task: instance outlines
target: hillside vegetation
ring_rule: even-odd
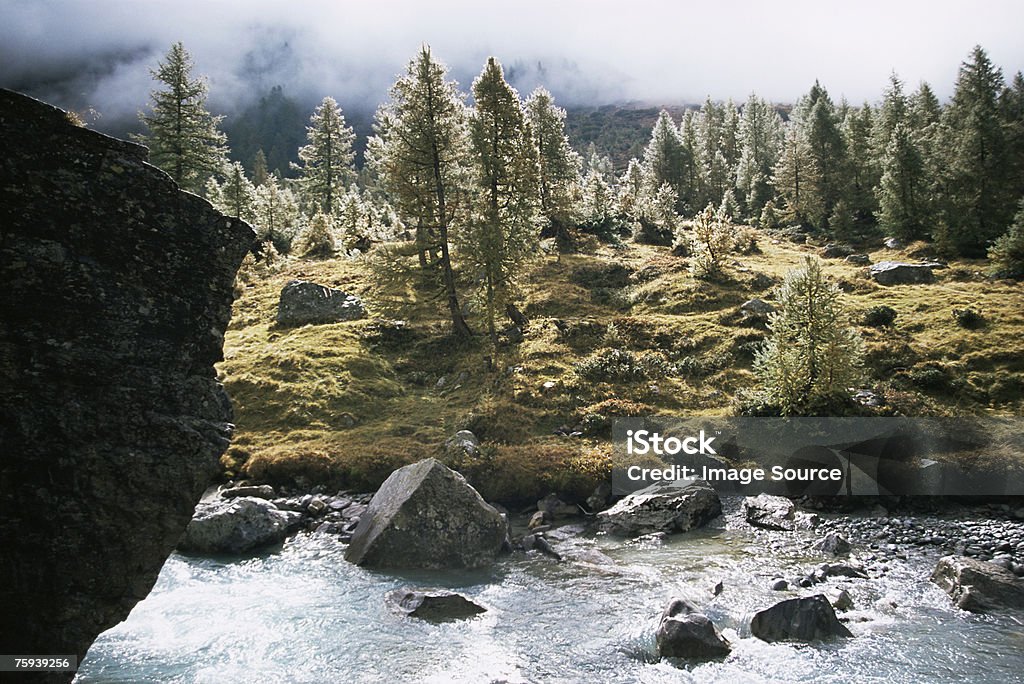
[[[439,298],[424,298],[424,289],[388,277],[375,255],[319,261],[287,260],[243,272],[219,372],[235,405],[237,433],[224,463],[227,475],[365,489],[375,488],[395,467],[429,456],[441,458],[467,475],[487,499],[516,502],[557,491],[568,497],[585,497],[608,472],[610,425],[613,416],[671,413],[681,415],[729,415],[736,410],[738,396],[757,385],[751,369],[753,354],[766,335],[763,324],[744,320],[738,306],[755,296],[768,301],[784,274],[821,248],[787,241],[781,235],[758,233],[759,253],[731,257],[724,275],[713,282],[691,276],[688,259],[673,256],[669,248],[627,243],[595,246],[588,253],[539,255],[526,266],[520,307],[530,320],[521,339],[503,334],[497,361],[484,333],[461,343],[450,335],[450,322]],[[864,267],[826,259],[825,272],[839,284],[868,349],[864,387],[883,397],[884,406],[862,409],[868,415],[1020,414],[1024,387],[1024,301],[1019,284],[984,277],[985,261],[958,260],[937,271],[935,284],[882,287],[869,279]],[[274,325],[280,289],[292,279],[308,280],[359,295],[370,313],[366,320],[288,329]],[[479,459],[445,453],[444,441],[459,429],[471,429],[484,443]],[[897,317],[891,326],[864,325],[863,314],[880,305],[892,307]],[[919,244],[903,250],[873,249],[871,260],[907,259]],[[953,314],[968,308],[982,315],[966,328]],[[482,312],[476,309],[467,319],[477,333],[483,330]]]

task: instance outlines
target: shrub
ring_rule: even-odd
[[[875,306],[868,310],[863,316],[862,321],[863,325],[871,327],[887,327],[893,324],[897,316],[896,310],[891,307],[884,305]]]
[[[311,220],[305,232],[301,235],[298,247],[299,254],[307,258],[330,258],[334,256],[336,249],[336,242],[334,234],[334,221],[330,215],[318,212]]]
[[[650,351],[638,354],[628,350],[604,348],[573,364],[573,371],[581,379],[592,382],[629,382],[660,378],[671,373],[672,367],[660,352]]]
[[[972,308],[968,307],[963,309],[953,309],[952,315],[957,324],[962,328],[974,330],[984,327],[986,323],[985,317],[980,313]]]
[[[693,268],[696,276],[702,278],[712,278],[720,273],[724,264],[724,258],[734,247],[732,229],[725,217],[709,204],[705,209],[696,215],[693,222],[693,232],[692,249],[694,256]]]

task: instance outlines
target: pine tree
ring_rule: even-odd
[[[441,289],[445,297],[455,336],[469,336],[473,333],[464,319],[459,302],[450,252],[451,231],[457,232],[467,219],[470,178],[466,164],[471,155],[465,104],[456,83],[445,80],[448,68],[433,58],[429,46],[425,45],[407,67],[406,73],[391,88],[389,101],[378,110],[376,125],[377,136],[368,147],[369,162],[376,170],[401,219],[408,225],[417,226],[421,265],[426,265],[426,250],[437,249],[440,253],[436,263],[442,271]]]
[[[994,67],[981,46],[974,48],[969,59],[961,65],[952,101],[943,113],[941,147],[945,155],[943,189],[948,200],[945,213],[946,233],[939,235],[940,242],[946,247],[968,256],[980,256],[991,241],[1006,229],[1013,211],[1012,191],[1007,182],[1011,177],[1004,131],[997,98],[1003,87],[1003,78],[999,69]]]
[[[927,184],[923,159],[912,133],[906,124],[900,122],[893,131],[882,162],[882,176],[877,191],[879,207],[878,217],[879,225],[886,233],[907,241],[924,237],[929,222],[926,207]]]
[[[991,261],[990,272],[993,276],[1007,278],[1024,279],[1024,198],[1018,204],[1018,209],[1014,221],[1005,234],[998,238],[988,250],[988,257]]]
[[[884,157],[889,146],[893,133],[898,125],[906,123],[909,117],[909,106],[903,91],[903,83],[894,72],[884,93],[882,103],[874,119],[874,128],[872,134],[872,141],[875,159],[879,161]]]
[[[262,186],[267,182],[269,175],[266,156],[262,148],[259,148],[253,158],[252,169],[252,180],[255,186]]]
[[[811,109],[806,122],[806,143],[816,167],[817,176],[806,188],[815,198],[806,205],[816,209],[806,216],[814,226],[821,228],[827,227],[828,219],[838,201],[843,198],[848,187],[849,178],[847,153],[844,140],[840,130],[835,109],[825,90],[821,87],[820,94]]]
[[[641,164],[635,157],[629,161],[627,168],[619,182],[620,191],[618,198],[619,207],[622,213],[627,219],[635,221],[644,215],[644,186],[643,173]]]
[[[748,99],[743,110],[739,132],[740,158],[738,163],[736,183],[745,217],[758,217],[763,207],[772,197],[771,177],[782,147],[782,123],[778,114],[770,104],[752,94]]]
[[[330,214],[320,211],[311,218],[309,224],[304,232],[300,237],[297,252],[305,258],[322,259],[332,258],[336,254],[337,244],[335,232],[334,217]]]
[[[693,220],[693,230],[692,245],[694,274],[700,278],[713,278],[721,273],[726,255],[732,250],[734,242],[732,229],[727,216],[710,205],[696,215]]]
[[[255,187],[245,174],[244,168],[240,162],[232,162],[227,169],[225,182],[219,185],[214,178],[210,178],[207,184],[207,197],[217,210],[228,216],[238,218],[251,224],[254,220]]]
[[[353,159],[354,153],[352,146],[355,138],[353,129],[347,125],[341,109],[333,98],[328,96],[314,110],[307,131],[308,144],[299,149],[298,154],[301,164],[292,166],[299,171],[302,190],[310,207],[332,214],[337,208],[337,200],[344,192],[346,185],[354,179]]]
[[[877,202],[874,190],[880,179],[880,174],[873,145],[874,114],[872,109],[866,101],[860,108],[849,108],[843,122],[842,130],[848,154],[849,185],[847,195],[848,202],[847,207],[857,221],[864,222],[872,220],[877,209]]]
[[[540,210],[552,233],[558,236],[561,244],[568,244],[567,233],[577,211],[576,203],[577,189],[580,183],[581,158],[571,147],[565,131],[565,110],[556,106],[550,93],[542,88],[537,88],[525,102],[526,117],[531,130],[533,142],[538,154]]]
[[[772,183],[776,191],[784,201],[782,213],[786,220],[805,225],[824,215],[824,208],[816,188],[820,185],[820,175],[816,161],[802,132],[795,124],[791,122],[782,153],[774,169]]]
[[[653,193],[663,184],[669,185],[677,194],[676,213],[683,213],[692,187],[688,174],[694,162],[692,155],[684,149],[679,133],[667,111],[662,110],[653,128],[650,141],[645,150],[643,158],[643,167],[646,185],[649,191]]]
[[[300,228],[300,210],[294,194],[288,188],[281,188],[274,176],[268,176],[266,182],[257,188],[254,206],[255,224],[259,237],[264,240],[271,240],[277,251],[283,254],[291,251],[291,246]]]
[[[470,117],[470,130],[473,152],[476,207],[473,219],[462,235],[460,254],[482,271],[488,334],[497,351],[497,313],[512,302],[516,282],[523,263],[536,246],[538,210],[540,206],[538,149],[534,143],[534,133],[528,123],[517,93],[505,80],[502,66],[491,56],[471,87],[475,106]]]
[[[1009,170],[1009,177],[1007,181],[1010,196],[1018,197],[1024,195],[1024,75],[1018,70],[1009,86],[1005,88],[1000,98],[1000,109],[1004,128]]]
[[[196,194],[201,191],[209,178],[222,173],[226,164],[226,136],[217,129],[223,117],[213,116],[206,110],[207,86],[203,78],[192,78],[193,62],[181,42],[173,44],[163,61],[151,73],[154,79],[166,86],[166,90],[154,90],[151,94],[151,114],[139,112],[139,117],[148,130],[148,134],[137,136],[138,140],[149,147],[151,162],[168,173],[179,186]]]
[[[849,325],[849,318],[841,299],[842,294],[838,287],[827,279],[817,259],[808,257],[803,267],[789,272],[778,292],[778,310],[770,319],[768,340],[755,357],[754,370],[762,385],[758,399],[786,415],[805,415],[828,411],[844,400],[847,390],[860,379],[863,356],[863,343],[856,330]]]

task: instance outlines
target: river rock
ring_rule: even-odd
[[[982,613],[1004,610],[1024,610],[1024,580],[1018,578],[1011,572],[995,564],[967,557],[947,556],[940,559],[930,580],[950,595],[956,605],[963,610]]]
[[[869,266],[869,272],[872,278],[881,285],[888,285],[930,283],[934,281],[934,277],[931,266],[922,264],[915,264],[891,261],[881,261]]]
[[[705,525],[721,513],[721,504],[718,494],[704,482],[682,481],[676,482],[657,483],[626,496],[610,508],[597,514],[599,528],[614,534],[632,536],[662,531],[669,532],[682,532]]]
[[[385,601],[399,612],[408,616],[436,622],[447,621],[467,618],[485,612],[486,609],[463,595],[458,593],[440,589],[421,589],[405,587],[389,592]]]
[[[798,528],[811,528],[817,523],[817,516],[797,511],[792,501],[785,497],[766,494],[761,494],[755,497],[745,497],[743,502],[744,516],[746,521],[753,526],[769,530],[784,531],[791,531]]]
[[[147,149],[70,123],[68,113],[11,91],[0,90],[0,331],[0,540],[0,641],[6,654],[76,654],[81,661],[96,635],[122,621],[138,601],[146,596],[193,514],[196,503],[215,478],[232,430],[232,408],[212,366],[222,358],[223,335],[231,314],[235,272],[256,237],[245,223],[216,212],[206,200],[180,190],[167,174],[147,163]]]
[[[731,649],[729,642],[723,637],[709,618],[695,609],[692,605],[681,599],[675,599],[670,602],[664,611],[656,633],[656,641],[659,654],[663,657],[674,657],[695,660],[707,660],[727,656]]]
[[[366,311],[360,299],[345,292],[314,283],[298,280],[292,280],[282,289],[278,306],[277,323],[282,326],[291,327],[309,324],[325,324],[362,319],[366,317]]]
[[[344,557],[352,563],[376,567],[443,568],[486,566],[493,561],[505,541],[506,523],[500,513],[482,499],[460,474],[431,458],[400,468],[392,473],[374,496],[362,517]]]
[[[229,499],[243,497],[253,497],[265,499],[275,499],[276,493],[272,486],[264,484],[265,485],[247,485],[220,490],[220,496],[225,499]]]
[[[810,642],[838,636],[845,637],[853,637],[852,633],[837,619],[832,605],[826,596],[818,594],[813,596],[786,600],[755,614],[750,625],[752,635],[767,642],[788,641]]]
[[[587,499],[586,504],[588,508],[591,512],[597,512],[604,509],[607,505],[612,493],[612,487],[610,482],[606,481],[602,481]]]
[[[849,542],[839,534],[834,532],[830,532],[817,542],[812,545],[812,549],[829,555],[836,556],[847,554],[851,551],[851,546]]]
[[[558,498],[556,494],[552,493],[537,502],[538,511],[544,512],[550,515],[551,519],[575,516],[580,514],[579,508],[575,505],[564,502]]]
[[[245,553],[262,547],[281,542],[301,520],[301,514],[295,512],[278,510],[271,502],[256,497],[241,497],[228,501],[210,501],[200,503],[178,546],[180,551],[205,554],[213,553],[234,554]]]

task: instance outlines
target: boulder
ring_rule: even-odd
[[[579,515],[581,511],[578,506],[564,502],[558,498],[556,494],[552,493],[537,502],[538,511],[546,513],[553,519],[560,517],[569,517]]]
[[[731,649],[729,642],[723,637],[709,618],[695,609],[692,605],[681,599],[675,599],[670,602],[664,611],[656,633],[656,641],[659,654],[663,657],[674,657],[692,660],[707,660],[727,656]]]
[[[480,456],[480,442],[474,433],[468,430],[460,430],[446,440],[444,444],[445,456],[449,460],[457,462],[466,457],[475,458]]]
[[[845,261],[853,265],[865,266],[870,264],[870,257],[866,254],[850,254],[845,257]]]
[[[721,502],[716,491],[703,482],[682,480],[677,482],[657,483],[629,495],[622,499],[613,506],[597,515],[599,527],[611,533],[626,536],[634,536],[655,532],[682,532],[705,525],[721,513]]]
[[[957,607],[968,611],[981,613],[994,612],[1002,610],[1024,610],[1024,580],[1017,577],[1010,571],[996,564],[968,557],[954,556],[947,556],[940,559],[930,579],[950,595]]]
[[[903,242],[897,238],[893,237],[889,237],[884,240],[883,245],[888,249],[895,250],[902,249],[904,246]]]
[[[272,502],[254,497],[241,497],[228,501],[209,501],[200,503],[178,546],[180,551],[203,554],[238,554],[253,551],[269,545],[280,543],[301,520],[302,515],[296,512],[279,510]]]
[[[830,259],[839,258],[849,257],[854,251],[850,246],[842,244],[830,243],[823,248],[821,252],[821,257]]]
[[[796,511],[795,506],[792,501],[785,497],[766,494],[761,494],[755,497],[745,497],[743,504],[745,520],[753,526],[765,529],[781,531],[791,531],[798,528],[808,528],[813,527],[817,520],[816,516]]]
[[[740,311],[748,315],[765,317],[769,314],[775,311],[775,307],[771,304],[759,298],[755,298],[746,301],[740,305]]]
[[[811,546],[812,549],[830,555],[835,556],[847,554],[851,551],[851,546],[849,542],[836,532],[831,532]]]
[[[318,284],[299,280],[291,280],[281,291],[278,309],[277,320],[278,325],[290,327],[312,324],[324,324],[355,320],[365,318],[366,312],[361,300],[353,295]]]
[[[607,505],[612,493],[612,487],[610,482],[606,481],[602,481],[595,489],[591,495],[586,499],[586,505],[591,512],[596,512],[604,509]]]
[[[272,486],[264,484],[265,485],[248,485],[220,490],[220,496],[225,499],[229,499],[243,497],[254,497],[264,499],[273,499],[277,496]]]
[[[506,522],[499,512],[483,500],[461,475],[434,459],[426,459],[394,471],[381,486],[362,515],[345,556],[350,562],[373,567],[438,568],[479,567],[489,565],[502,547],[506,536]]]
[[[915,264],[891,261],[882,261],[869,266],[869,274],[878,284],[886,285],[930,283],[934,281],[934,277],[931,266],[923,264]]]
[[[216,212],[205,199],[180,190],[167,174],[149,164],[147,148],[71,124],[68,113],[11,91],[0,90],[0,341],[0,538],[3,542],[0,582],[0,643],[8,654],[77,654],[80,662],[97,635],[122,621],[150,589],[186,527],[203,492],[213,483],[233,428],[232,407],[213,366],[222,358],[223,335],[230,318],[236,270],[256,237],[247,224]]]
[[[853,637],[852,633],[838,620],[832,605],[825,595],[819,594],[812,596],[786,600],[755,614],[750,625],[752,635],[767,642],[788,641],[810,642],[838,636],[843,637]]]
[[[440,589],[421,589],[405,587],[389,592],[385,601],[399,613],[429,621],[438,622],[468,618],[487,611],[483,607],[461,594]]]

